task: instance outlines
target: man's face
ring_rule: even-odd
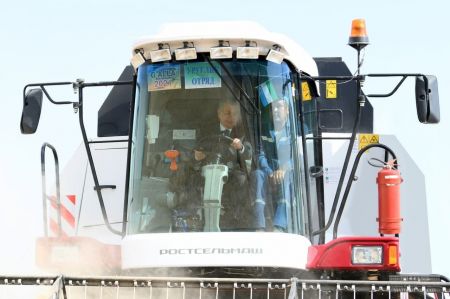
[[[288,118],[289,111],[288,108],[287,104],[285,101],[279,100],[280,101],[273,102],[272,105],[272,111],[273,119],[275,126],[280,128],[284,126]]]
[[[234,128],[237,123],[239,119],[238,107],[235,105],[228,104],[224,104],[223,106],[219,108],[218,113],[218,117],[220,122],[225,128],[230,129]]]

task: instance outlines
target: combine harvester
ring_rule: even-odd
[[[2,277],[0,283],[7,285],[45,285],[51,287],[53,298],[405,298],[447,298],[450,286],[445,276],[428,274],[431,270],[423,176],[395,137],[373,134],[373,110],[368,98],[389,97],[410,77],[415,78],[417,114],[421,123],[439,123],[438,83],[435,77],[421,74],[361,74],[362,54],[368,43],[364,19],[353,20],[349,45],[357,51],[357,70],[352,74],[340,58],[314,58],[289,38],[269,32],[253,23],[172,24],[155,36],[137,42],[132,50],[131,66],[126,67],[118,81],[89,83],[83,81],[28,84],[24,89],[24,105],[21,123],[22,134],[32,134],[37,130],[44,94],[52,103],[73,105],[78,115],[84,142],[63,172],[60,186],[56,149],[47,143],[42,147],[44,221],[45,235],[37,241],[37,263],[44,272],[65,274],[36,277]],[[98,138],[88,140],[83,121],[83,96],[85,88],[113,86],[98,114]],[[51,197],[45,190],[45,151],[52,148],[56,162],[56,192]],[[385,94],[364,94],[363,82],[390,77],[397,80],[392,91]],[[48,88],[61,85],[73,87],[79,98],[75,101],[54,101]],[[232,127],[231,137],[219,133],[219,121],[227,117]],[[405,177],[401,193],[407,199],[400,208],[400,183],[399,164]],[[370,163],[359,163],[364,156]]]

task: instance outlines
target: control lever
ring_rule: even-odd
[[[180,153],[176,150],[168,150],[164,153],[167,158],[171,161],[170,166],[170,170],[173,171],[177,171],[178,167],[176,160]]]

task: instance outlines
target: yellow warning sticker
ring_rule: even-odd
[[[379,134],[359,134],[359,143],[358,150],[360,150],[370,144],[380,143],[379,142]]]
[[[336,80],[326,80],[326,98],[329,99],[336,99],[337,97],[337,84]]]
[[[310,101],[312,98],[310,91],[309,86],[307,82],[303,82],[301,83],[302,89],[302,100],[305,101]]]

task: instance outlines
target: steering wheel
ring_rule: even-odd
[[[233,138],[219,134],[215,134],[213,135],[209,135],[204,137],[199,140],[199,145],[198,149],[206,154],[206,158],[204,159],[206,164],[212,163],[217,164],[225,164],[232,159],[235,151],[231,146],[232,141],[233,143]]]

